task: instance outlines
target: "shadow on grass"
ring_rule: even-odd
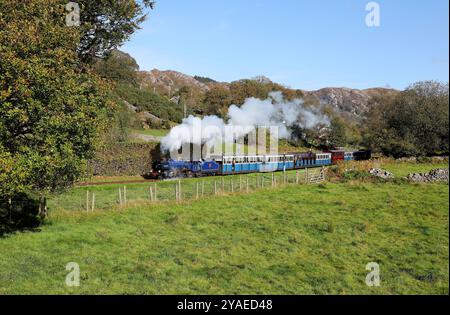
[[[0,199],[0,238],[16,232],[25,231],[39,231],[38,228],[41,225],[46,214],[45,207],[43,200],[27,194],[23,193],[6,200]]]

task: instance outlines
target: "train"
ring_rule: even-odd
[[[213,157],[201,161],[175,160],[170,159],[153,162],[150,177],[156,179],[167,179],[185,177],[189,178],[206,176],[243,174],[254,173],[266,173],[299,169],[328,166],[342,162],[355,160],[359,161],[371,159],[371,150],[348,151],[342,150],[331,150],[319,153],[309,152],[294,153],[286,154],[270,155],[241,156],[237,155],[229,156],[225,155]]]

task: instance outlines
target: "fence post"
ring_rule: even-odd
[[[45,197],[41,195],[39,198],[39,215],[41,219],[43,219],[47,217],[47,201],[46,197]]]
[[[95,208],[95,193],[93,193],[92,196],[92,207],[91,211],[94,212]]]
[[[178,187],[179,199],[181,202],[182,198],[182,193],[181,180],[178,181],[179,189]]]
[[[86,212],[89,212],[89,190],[87,190],[86,193]]]
[[[153,190],[150,184],[149,188],[150,198],[151,201],[154,201],[153,192]]]
[[[222,181],[222,194],[226,193],[225,192],[225,184],[223,175],[221,179]]]
[[[231,179],[231,193],[234,193],[234,184],[232,176]]]
[[[157,185],[155,182],[154,189],[154,201],[157,201]]]
[[[178,201],[178,185],[176,182],[175,187],[175,200]]]
[[[306,183],[309,184],[309,170],[310,169],[306,168]]]

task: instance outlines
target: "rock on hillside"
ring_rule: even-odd
[[[374,88],[362,90],[346,88],[340,88],[331,87],[313,91],[303,91],[306,97],[315,102],[328,105],[333,108],[336,112],[349,120],[360,120],[368,110],[370,100],[374,97],[379,96],[400,93],[397,90],[385,88]],[[198,78],[175,71],[170,70],[164,71],[154,69],[150,71],[139,71],[138,74],[142,88],[149,88],[160,94],[164,94],[170,98],[174,96],[178,90],[184,87],[189,87],[198,95],[204,94],[214,86],[218,86],[229,87],[230,83],[223,83],[212,80],[206,80],[207,78],[198,77]],[[271,82],[269,78],[261,76],[253,79],[259,82]]]
[[[305,95],[321,103],[329,105],[337,112],[352,119],[361,119],[367,111],[369,106],[369,101],[374,97],[389,94],[398,93],[397,90],[382,88],[375,88],[363,90],[344,88],[324,88],[316,91],[303,91]]]
[[[141,87],[146,88],[152,88],[154,87],[163,89],[171,92],[172,93],[183,87],[187,86],[202,91],[200,92],[205,92],[210,89],[208,85],[201,82],[197,80],[193,77],[179,72],[169,70],[167,71],[162,71],[154,69],[150,71],[140,71],[138,74],[141,79]]]

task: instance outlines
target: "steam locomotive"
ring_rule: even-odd
[[[275,155],[237,156],[227,156],[225,155],[204,160],[196,161],[172,160],[171,159],[153,162],[150,177],[157,179],[166,179],[184,177],[195,177],[221,175],[243,174],[252,173],[265,173],[298,169],[327,166],[335,164],[341,161],[347,161],[356,160],[358,161],[371,159],[371,151],[367,150],[352,151],[336,150],[331,150],[326,152],[318,153],[309,152]]]

